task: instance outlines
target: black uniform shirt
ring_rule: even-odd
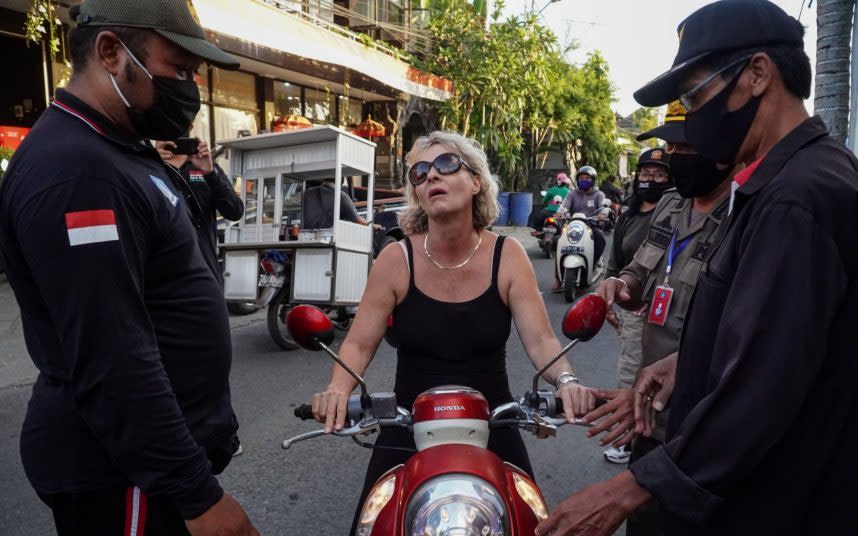
[[[205,174],[193,167],[189,159],[179,170],[182,175],[188,182],[201,209],[202,224],[198,230],[198,239],[205,260],[222,286],[223,278],[217,259],[217,240],[216,229],[218,211],[225,218],[231,221],[238,221],[243,216],[244,207],[240,197],[236,194],[226,175],[216,163],[213,172]]]
[[[607,270],[607,277],[617,277],[624,267],[632,261],[636,252],[646,239],[653,215],[654,209],[642,213],[638,210],[633,212],[627,211],[620,215],[615,228],[612,247]]]
[[[652,492],[667,512],[671,534],[774,534],[785,535],[858,534],[858,465],[843,456],[858,444],[858,351],[855,334],[858,318],[858,159],[827,135],[823,122],[815,117],[804,122],[772,148],[735,196],[732,215],[722,242],[716,247],[696,288],[680,347],[675,391],[672,396],[666,443],[630,466],[638,483]]]
[[[28,350],[39,371],[22,429],[21,450],[25,472],[36,490],[45,493],[88,491],[135,484],[151,495],[163,495],[173,500],[186,520],[202,513],[223,496],[209,459],[224,466],[222,454],[236,430],[228,383],[231,360],[229,324],[221,288],[201,256],[186,200],[194,196],[173,169],[165,165],[148,142],[134,139],[80,100],[61,90],[14,156],[0,191],[0,246],[8,263],[7,273],[19,304]]]

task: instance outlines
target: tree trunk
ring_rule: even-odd
[[[817,55],[814,110],[827,124],[832,136],[840,141],[845,142],[848,128],[850,97],[850,55],[853,14],[856,0],[817,0]]]

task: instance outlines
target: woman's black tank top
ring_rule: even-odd
[[[397,342],[398,354],[395,389],[399,405],[410,407],[421,392],[439,385],[452,384],[466,385],[483,392],[492,408],[511,400],[506,372],[506,345],[511,329],[511,311],[501,298],[498,285],[498,274],[504,237],[500,235],[496,240],[492,261],[491,285],[481,296],[465,302],[443,302],[427,296],[417,288],[414,278],[413,248],[409,238],[405,240],[410,274],[408,291],[405,298],[394,310],[391,334]]]

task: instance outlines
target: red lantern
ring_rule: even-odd
[[[308,119],[300,115],[291,114],[287,116],[280,116],[272,123],[272,132],[280,132],[312,127],[313,125]]]
[[[379,137],[386,136],[386,130],[385,126],[378,122],[372,120],[371,116],[368,116],[368,118],[356,126],[352,131],[355,135],[366,138]]]

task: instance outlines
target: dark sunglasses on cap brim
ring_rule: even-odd
[[[409,181],[413,186],[417,186],[425,182],[432,167],[433,167],[442,175],[449,175],[458,172],[463,166],[473,173],[476,171],[463,160],[460,155],[453,153],[445,153],[438,156],[431,162],[425,161],[421,161],[414,164],[410,167],[407,174]]]

